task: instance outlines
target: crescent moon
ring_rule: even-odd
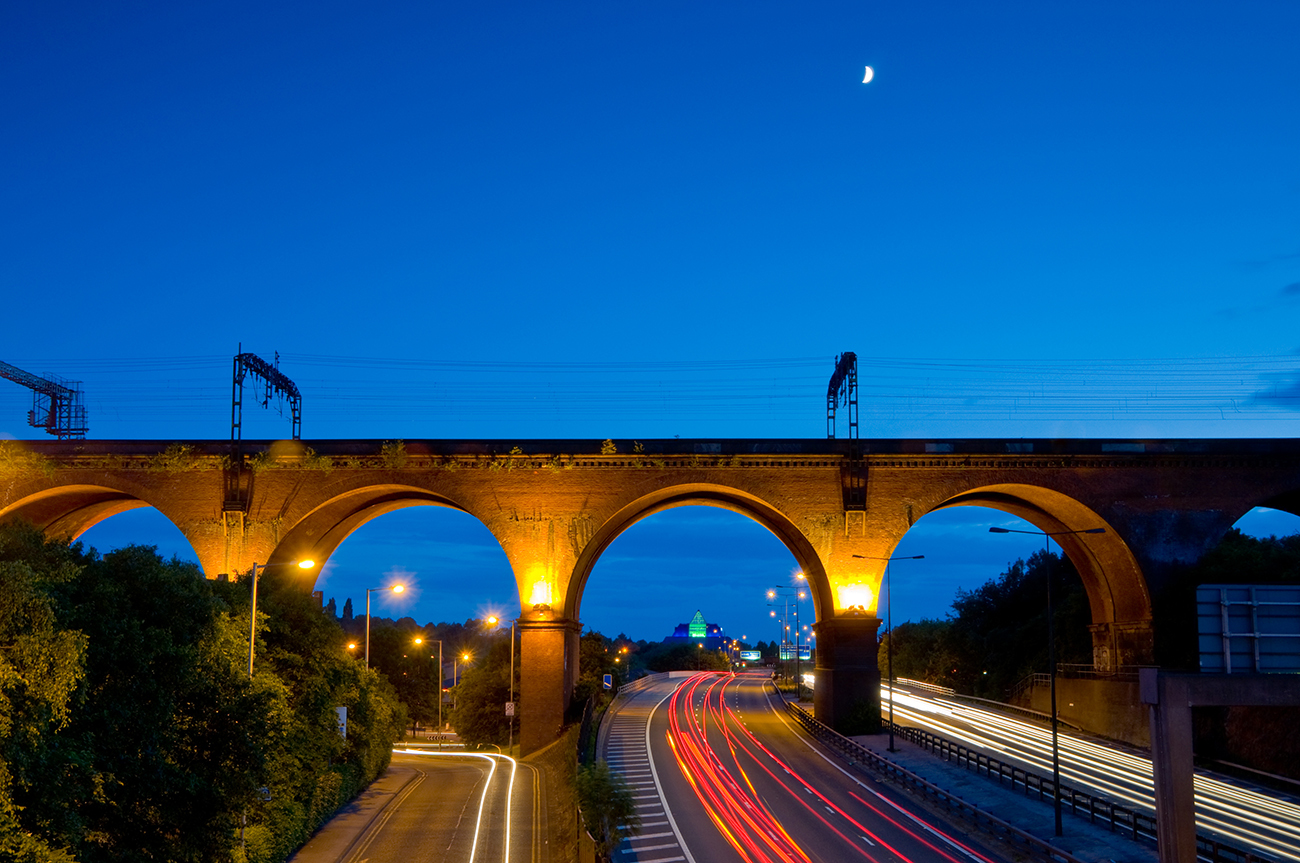
[[[862,83],[868,83],[874,78],[874,72],[871,66],[865,66],[865,72],[864,77]]]

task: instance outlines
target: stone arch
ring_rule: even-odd
[[[790,518],[773,505],[751,493],[721,485],[699,483],[670,486],[644,495],[622,507],[600,525],[578,555],[564,600],[564,618],[576,621],[587,581],[597,561],[615,539],[634,524],[657,513],[684,506],[699,505],[724,509],[750,518],[767,528],[793,555],[808,583],[816,620],[832,614],[828,575],[821,557],[808,539]]]
[[[1075,566],[1087,594],[1093,622],[1094,665],[1100,669],[1151,662],[1153,653],[1151,592],[1136,557],[1116,529],[1091,508],[1066,494],[1043,487],[1021,484],[999,484],[970,489],[938,503],[930,511],[960,506],[983,506],[1020,517],[1045,533],[1103,528],[1107,531],[1099,535],[1066,535],[1053,538]]]
[[[345,539],[362,526],[387,513],[413,506],[435,506],[444,507],[474,515],[469,510],[452,499],[420,487],[397,484],[375,484],[351,489],[333,496],[316,506],[295,523],[278,542],[269,557],[267,565],[287,563],[306,558],[316,561],[315,573],[320,573],[324,564]]]
[[[33,524],[49,538],[65,538],[73,542],[91,528],[116,515],[132,510],[153,507],[179,530],[189,543],[197,558],[200,554],[192,535],[162,506],[153,500],[141,489],[130,490],[106,485],[77,483],[55,486],[30,493],[0,509],[0,520],[23,519]]]

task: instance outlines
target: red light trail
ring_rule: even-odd
[[[802,827],[815,820],[828,835],[837,837],[868,863],[888,863],[890,856],[877,857],[870,848],[879,846],[904,863],[916,862],[879,833],[895,829],[948,863],[991,863],[987,859],[931,826],[908,815],[928,832],[959,849],[967,859],[963,861],[858,794],[849,794],[865,811],[855,816],[824,794],[764,744],[746,727],[741,717],[726,704],[727,688],[737,686],[736,676],[703,673],[689,679],[673,693],[670,703],[668,742],[681,771],[715,826],[746,863],[813,863],[813,858],[781,824],[754,786],[757,779],[769,793],[777,785],[796,805]],[[863,824],[863,816],[878,823],[875,831]],[[833,859],[845,860],[842,847]],[[836,815],[844,822],[830,821]]]

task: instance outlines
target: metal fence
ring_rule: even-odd
[[[894,734],[976,772],[1023,789],[1028,796],[1035,796],[1040,800],[1051,800],[1052,778],[1035,774],[924,730],[895,724]],[[1157,827],[1154,815],[1130,809],[1063,784],[1061,788],[1062,807],[1068,807],[1075,814],[1106,826],[1112,831],[1153,844],[1157,844]],[[1197,834],[1198,859],[1212,863],[1269,863],[1273,859]]]
[[[814,737],[846,757],[850,766],[864,765],[868,769],[919,796],[944,805],[968,821],[1012,844],[1020,846],[1040,859],[1065,863],[1083,863],[1079,859],[943,790],[822,724],[801,708],[781,699],[789,715]]]

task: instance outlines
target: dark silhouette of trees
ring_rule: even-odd
[[[153,548],[132,546],[102,556],[66,542],[48,542],[30,525],[0,525],[0,679],[0,858],[37,861],[230,861],[245,813],[247,860],[282,860],[324,820],[385,768],[403,717],[393,692],[379,675],[366,673],[341,651],[342,634],[307,595],[272,578],[262,581],[256,677],[248,679],[249,584],[206,581],[193,564],[163,560]],[[349,709],[348,736],[339,734],[336,707]]]
[[[963,693],[999,699],[1017,682],[1032,672],[1047,672],[1047,577],[1052,578],[1057,660],[1062,663],[1091,663],[1090,612],[1082,583],[1069,560],[1045,551],[1015,562],[1000,576],[971,591],[958,591],[948,620],[898,624],[895,628],[894,674],[954,688]],[[882,637],[879,663],[883,674],[887,667],[888,633]]]

